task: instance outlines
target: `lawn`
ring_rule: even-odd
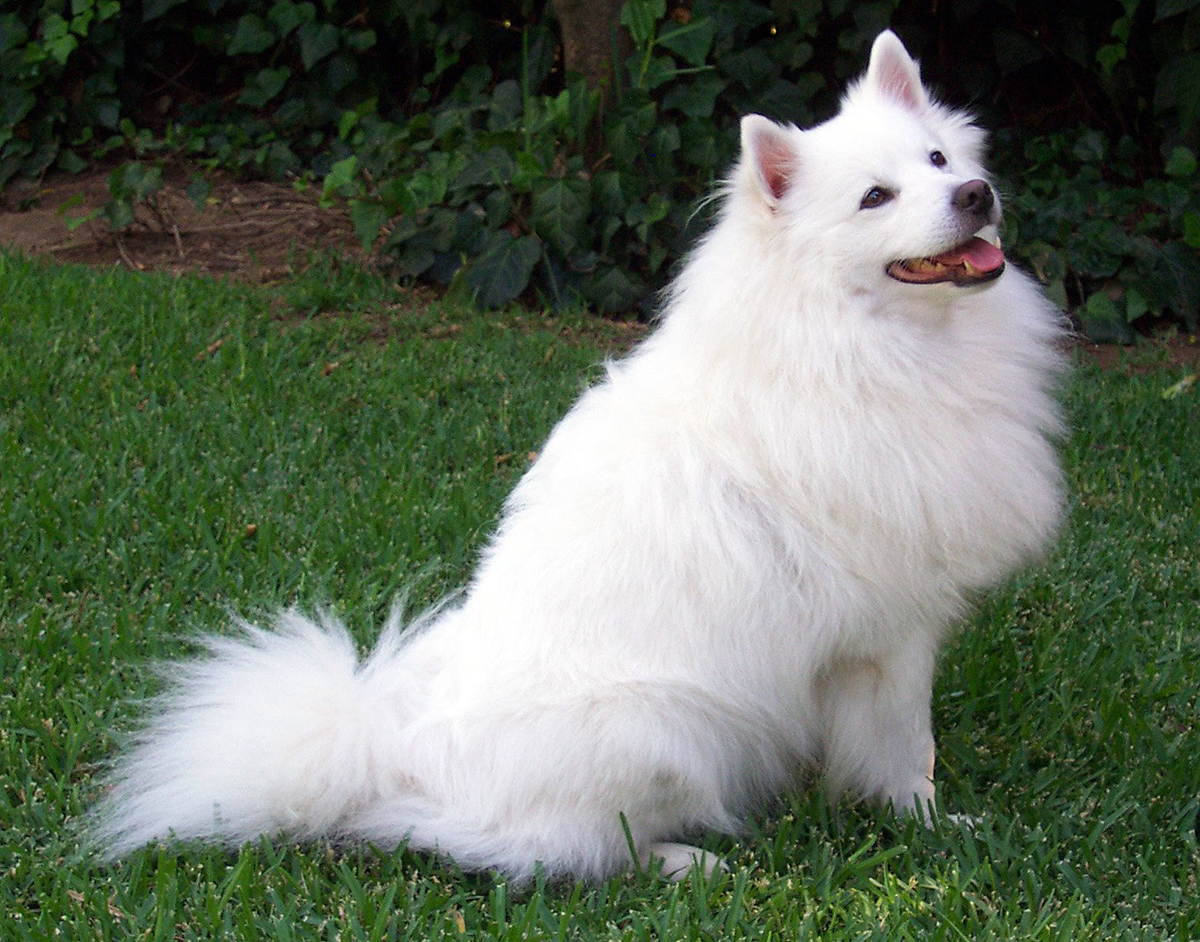
[[[189,635],[227,622],[230,610],[259,616],[283,604],[336,605],[364,646],[399,595],[419,607],[462,581],[508,490],[557,418],[610,353],[628,343],[634,330],[525,313],[485,321],[449,307],[411,302],[375,280],[330,266],[281,287],[249,289],[197,279],[49,267],[0,254],[0,640],[0,939],[819,939],[1151,939],[1200,937],[1200,723],[1200,386],[1163,396],[1184,374],[1155,364],[1153,350],[1130,353],[1126,370],[1079,365],[1066,391],[1072,434],[1064,446],[1072,495],[1069,525],[1051,557],[985,598],[943,659],[935,696],[941,798],[950,809],[980,816],[974,832],[951,824],[932,831],[847,805],[831,810],[809,786],[764,814],[744,839],[706,839],[732,865],[730,873],[674,885],[634,875],[587,887],[553,883],[519,887],[399,849],[302,847],[267,841],[236,852],[150,848],[113,867],[81,857],[75,823],[97,789],[95,774],[152,683],[147,661],[187,650]]]

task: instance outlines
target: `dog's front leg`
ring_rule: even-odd
[[[932,821],[934,794],[933,778],[934,746],[931,725],[931,700],[934,654],[931,646],[914,643],[885,657],[844,662],[824,676],[818,689],[822,721],[822,741],[827,787],[833,797],[846,790],[890,804],[900,813],[916,813]]]

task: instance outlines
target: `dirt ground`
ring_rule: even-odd
[[[18,248],[28,255],[47,255],[58,261],[98,266],[118,265],[137,271],[194,272],[261,283],[279,280],[303,268],[318,251],[367,261],[345,211],[320,208],[315,186],[299,191],[286,184],[238,181],[224,174],[210,175],[211,191],[202,211],[186,195],[190,176],[181,168],[168,168],[154,209],[138,206],[135,223],[123,234],[112,233],[104,219],[97,218],[71,229],[67,222],[104,205],[109,196],[107,167],[72,175],[54,175],[37,184],[13,184],[0,191],[0,244]]]
[[[317,254],[331,254],[365,265],[370,261],[357,239],[346,211],[319,207],[317,187],[298,190],[285,183],[238,180],[220,173],[207,176],[212,188],[203,211],[196,208],[186,194],[190,176],[183,167],[167,168],[154,210],[139,206],[135,224],[122,234],[113,233],[102,219],[95,219],[71,229],[67,222],[103,205],[108,197],[108,167],[73,175],[55,174],[36,184],[12,184],[0,191],[0,245],[15,247],[27,254],[49,256],[57,261],[98,266],[120,265],[135,271],[193,272],[259,283],[272,283],[304,269]],[[1155,337],[1135,352],[1112,345],[1097,346],[1080,340],[1080,346],[1103,365],[1140,372],[1171,364],[1200,366],[1200,338],[1169,334]]]

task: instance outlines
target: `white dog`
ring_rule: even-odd
[[[984,137],[967,116],[932,102],[900,40],[887,31],[874,42],[867,75],[850,89],[836,118],[806,131],[750,115],[742,122],[742,155],[726,188],[721,216],[670,290],[660,328],[572,407],[512,495],[467,590],[407,629],[393,623],[363,664],[343,627],[286,612],[272,631],[244,626],[238,637],[209,639],[209,657],[180,664],[130,752],[118,760],[93,825],[110,856],[168,837],[235,844],[263,834],[409,845],[446,854],[465,868],[496,868],[518,879],[535,871],[593,879],[656,857],[669,875],[716,860],[675,841],[708,828],[729,832],[791,783],[802,765],[820,764],[832,795],[849,790],[908,811],[932,812],[931,682],[937,650],[975,591],[995,583],[1047,545],[1060,518],[1061,486],[1055,452],[1058,315],[1027,276],[1006,267],[994,231],[1001,209],[980,161]]]

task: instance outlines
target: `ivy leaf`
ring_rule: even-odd
[[[492,308],[508,303],[520,295],[528,285],[535,266],[542,254],[542,243],[534,235],[515,238],[504,229],[493,233],[483,253],[463,266],[456,277],[472,292],[478,305],[483,308]]]
[[[57,213],[63,221],[69,231],[74,232],[76,229],[100,215],[102,211],[99,207],[78,216],[69,215],[71,210],[83,204],[84,199],[82,194],[78,193],[61,203],[57,209]]]
[[[1107,148],[1107,141],[1103,133],[1093,128],[1082,132],[1079,136],[1073,148],[1073,155],[1083,163],[1101,163],[1105,160]]]
[[[56,162],[56,166],[68,173],[74,174],[82,171],[88,167],[88,162],[71,150],[63,150],[58,155]]]
[[[513,198],[504,188],[498,188],[490,191],[484,198],[485,225],[490,231],[506,224],[512,215],[513,205]]]
[[[582,279],[581,287],[584,297],[602,313],[615,313],[629,309],[644,293],[644,285],[617,266],[611,265]]]
[[[310,3],[296,3],[289,0],[280,0],[273,4],[267,16],[275,28],[280,38],[284,38],[304,23],[310,23],[315,19],[316,13],[315,7]]]
[[[1192,52],[1169,60],[1157,75],[1154,100],[1155,113],[1160,114],[1173,106],[1177,107],[1179,112],[1179,130],[1186,133],[1200,118],[1200,96],[1195,95],[1195,89],[1200,86],[1200,52]]]
[[[601,228],[600,235],[600,247],[603,252],[610,252],[613,237],[622,226],[622,220],[620,216],[610,216]]]
[[[226,51],[230,55],[260,53],[272,47],[276,40],[272,31],[268,29],[261,18],[253,14],[246,14],[239,19],[237,27]]]
[[[1193,9],[1200,5],[1200,0],[1158,0],[1156,7],[1155,18],[1156,22],[1167,18]]]
[[[322,190],[321,202],[328,202],[339,189],[347,185],[353,180],[358,168],[358,158],[355,154],[334,163],[325,178]]]
[[[91,24],[95,16],[95,11],[90,1],[80,4],[77,0],[73,0],[72,5],[73,16],[70,25],[71,31],[77,36],[83,38],[87,36]]]
[[[1179,241],[1163,245],[1156,269],[1163,274],[1170,288],[1170,304],[1185,321],[1191,330],[1195,330],[1200,309],[1200,259],[1194,251]]]
[[[626,111],[622,117],[624,122],[632,133],[639,135],[649,134],[657,125],[657,104],[652,100],[646,100],[645,102]]]
[[[1130,343],[1134,338],[1133,332],[1126,322],[1113,298],[1104,291],[1098,291],[1090,296],[1084,306],[1079,310],[1085,334],[1092,340],[1099,343],[1111,342]]]
[[[348,47],[356,52],[363,52],[375,46],[377,39],[376,33],[373,29],[352,30],[346,34],[346,42]]]
[[[204,209],[211,193],[211,185],[207,180],[199,176],[195,176],[190,182],[186,190],[186,194],[194,207],[200,212]]]
[[[720,57],[718,64],[721,70],[747,89],[753,90],[766,84],[778,72],[778,68],[772,59],[761,49],[752,45]]]
[[[515,162],[506,149],[499,147],[492,147],[470,158],[453,182],[453,189],[458,190],[482,186],[501,186],[513,177],[516,167]]]
[[[1200,249],[1200,213],[1190,211],[1185,213],[1183,218],[1184,226],[1184,240],[1187,245],[1194,249]]]
[[[1172,151],[1164,169],[1167,174],[1174,177],[1189,177],[1196,173],[1197,167],[1197,159],[1195,155],[1189,148],[1182,146],[1175,146]]]
[[[761,113],[779,120],[793,120],[810,121],[812,116],[810,105],[816,95],[826,84],[821,74],[807,73],[799,76],[798,80],[794,82],[778,77],[765,89],[757,93]]]
[[[48,42],[59,39],[69,32],[69,25],[65,19],[57,13],[53,13],[48,16],[44,22],[42,30],[42,35],[43,41]]]
[[[676,77],[679,71],[675,62],[669,55],[651,57],[645,61],[644,67],[636,57],[629,61],[631,82],[637,87],[646,91],[653,91]]]
[[[1135,288],[1128,288],[1125,293],[1125,318],[1128,323],[1132,323],[1150,311],[1149,304],[1143,295]]]
[[[683,160],[693,166],[711,173],[715,171],[720,160],[716,137],[711,131],[711,123],[702,121],[689,121],[684,124],[681,136],[681,155]]]
[[[134,222],[134,215],[132,206],[127,199],[114,198],[107,201],[104,206],[102,212],[112,230],[117,231],[123,230]]]
[[[633,164],[639,154],[640,146],[632,130],[627,122],[621,122],[610,125],[606,132],[606,142],[609,150],[619,166],[628,166]]]
[[[162,167],[133,163],[127,163],[115,169],[109,176],[109,189],[113,200],[127,200],[134,203],[143,201],[158,193],[162,184]]]
[[[48,55],[61,65],[65,64],[70,55],[78,46],[78,38],[70,32],[69,26],[63,18],[57,14],[53,14],[44,22],[43,33],[43,44]]]
[[[711,18],[700,16],[693,19],[687,24],[662,32],[657,43],[679,56],[692,66],[699,66],[705,63],[712,46],[717,29]]]
[[[96,98],[86,110],[92,117],[99,127],[112,129],[117,127],[120,119],[120,113],[121,103],[115,98]]]
[[[666,218],[671,208],[670,202],[659,193],[654,191],[646,201],[638,201],[632,204],[626,214],[625,220],[629,226],[636,227],[640,240],[645,241],[650,226]]]
[[[500,129],[516,121],[522,116],[524,105],[520,84],[513,80],[507,80],[499,83],[493,92],[490,107],[491,114],[495,120],[489,122],[489,127]]]
[[[424,209],[441,203],[445,200],[449,184],[446,168],[439,169],[431,167],[418,170],[408,178],[407,185],[415,200],[418,209]]]
[[[598,173],[594,178],[593,182],[595,197],[598,204],[607,214],[622,216],[626,210],[628,202],[628,198],[622,189],[622,180],[620,172],[615,170]]]
[[[299,39],[301,50],[301,57],[305,71],[310,71],[315,64],[337,49],[339,37],[337,27],[330,23],[306,23],[299,27],[297,34]]]
[[[567,138],[573,141],[580,141],[585,138],[599,109],[600,91],[590,89],[585,81],[578,79],[571,82],[568,86],[569,98]]]
[[[1113,220],[1103,218],[1084,221],[1067,238],[1068,257],[1071,267],[1081,274],[1098,279],[1107,279],[1117,274],[1125,256],[1132,254],[1134,248],[1129,235]]]
[[[424,273],[434,264],[436,257],[434,251],[426,244],[413,240],[412,244],[405,245],[396,255],[394,259],[394,266],[397,274],[401,277],[413,277]]]
[[[358,77],[358,67],[354,58],[344,53],[338,53],[327,60],[325,71],[325,82],[331,94],[336,95],[344,89]]]
[[[590,187],[588,181],[576,178],[542,180],[535,186],[532,197],[530,222],[535,232],[564,256],[570,255],[576,247],[585,226],[590,208]]]
[[[16,125],[29,114],[37,103],[36,97],[28,90],[10,87],[6,88],[6,94],[0,97],[0,126],[11,128]]]
[[[388,214],[384,206],[378,200],[351,200],[349,212],[356,234],[365,250],[371,248],[378,236],[380,231],[387,219]]]
[[[291,73],[290,68],[282,67],[278,69],[263,69],[251,76],[242,92],[238,98],[238,102],[253,108],[259,108],[263,107],[282,90]]]
[[[653,40],[656,22],[666,15],[666,0],[627,0],[620,13],[620,25],[628,27],[637,47],[644,47]]]
[[[680,149],[681,137],[679,127],[673,124],[663,124],[651,137],[649,142],[648,157],[669,160],[669,156]]]
[[[521,193],[529,192],[538,180],[542,178],[545,170],[540,160],[534,155],[521,150],[516,156],[516,168],[512,177],[511,183],[514,190]]]
[[[381,201],[390,214],[410,217],[416,213],[419,207],[416,197],[406,179],[397,178],[383,182],[380,187],[380,193]]]
[[[1126,57],[1126,45],[1113,43],[1102,46],[1096,51],[1096,58],[1106,75],[1110,75],[1117,64]]]
[[[187,1],[185,0],[146,0],[143,4],[143,22],[149,22],[162,16],[171,9]]]
[[[24,44],[28,37],[28,30],[15,13],[0,15],[0,53],[6,52]]]
[[[692,82],[675,86],[663,97],[663,108],[673,108],[692,118],[711,118],[717,98],[726,86],[727,82],[713,73],[698,76]]]

